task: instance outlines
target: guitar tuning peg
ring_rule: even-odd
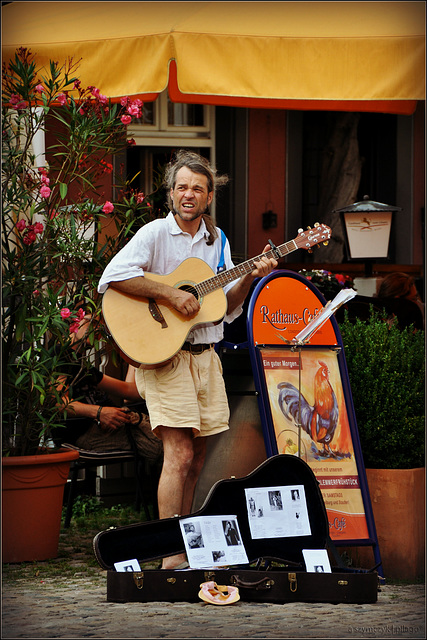
[[[314,225],[315,228],[319,226],[320,226],[318,222],[315,222]]]
[[[325,246],[328,246],[329,242],[330,241],[327,241],[323,242],[324,247]]]
[[[303,233],[304,229],[303,231],[303,228],[299,228],[298,231],[298,233]]]
[[[313,250],[311,248],[306,251],[311,254],[312,252],[313,254]]]
[[[312,227],[308,226],[307,229],[311,230],[311,228]]]

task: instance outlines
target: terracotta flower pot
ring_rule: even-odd
[[[425,468],[413,469],[366,469],[367,478],[385,579],[390,578],[405,580],[418,580],[424,575],[425,561]],[[373,564],[373,554],[371,548],[358,548],[359,556],[356,561],[360,561],[360,566],[370,568]]]
[[[2,560],[6,563],[29,561],[40,561],[56,557],[58,552],[58,548],[64,488],[69,473],[70,463],[79,457],[79,452],[65,450],[56,453],[41,455],[2,458]]]

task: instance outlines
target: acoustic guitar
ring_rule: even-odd
[[[190,331],[196,326],[206,323],[213,323],[221,321],[227,311],[227,301],[223,290],[224,286],[250,273],[256,268],[254,263],[260,261],[262,256],[279,259],[300,248],[308,250],[320,243],[327,243],[331,236],[331,229],[324,224],[317,224],[312,228],[300,230],[296,238],[270,250],[265,253],[217,274],[201,259],[193,257],[186,259],[169,275],[160,275],[146,272],[143,277],[191,292],[199,301],[200,309],[196,315],[189,317],[183,315],[165,302],[139,296],[130,295],[109,287],[103,295],[102,308],[104,319],[111,335],[126,360],[137,365],[157,366],[174,356],[180,349]]]

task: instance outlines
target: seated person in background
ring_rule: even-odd
[[[139,453],[152,462],[161,462],[163,455],[162,442],[152,433],[148,415],[123,405],[123,399],[135,403],[136,408],[141,407],[141,398],[137,390],[134,377],[130,370],[125,382],[104,374],[94,367],[81,369],[79,362],[71,360],[59,384],[70,386],[64,398],[66,409],[65,429],[56,429],[55,438],[56,444],[65,443],[73,444],[82,449],[102,452],[119,450],[132,451],[132,446],[127,432],[126,425],[130,426],[130,431]],[[86,342],[92,316],[86,315],[81,321],[77,333],[71,333],[71,349],[77,349]]]
[[[381,280],[377,289],[377,298],[390,317],[396,318],[399,326],[402,329],[411,325],[417,330],[424,330],[424,306],[420,299],[413,277],[403,272],[395,272],[388,275]]]

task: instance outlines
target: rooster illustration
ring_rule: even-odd
[[[324,446],[319,455],[336,457],[330,446],[337,426],[339,413],[337,399],[329,380],[329,371],[327,366],[323,361],[318,361],[320,366],[314,377],[314,403],[312,407],[294,385],[287,382],[278,383],[279,394],[278,400],[281,410],[288,419],[293,418],[297,424],[300,419],[302,429],[310,436],[314,443],[319,443]]]

